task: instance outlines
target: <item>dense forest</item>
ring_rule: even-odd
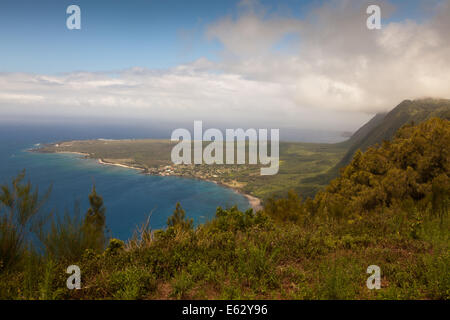
[[[125,242],[107,237],[107,207],[94,187],[89,197],[90,209],[82,215],[78,207],[58,219],[41,209],[47,194],[41,195],[21,174],[9,185],[2,185],[0,193],[0,299],[292,299],[450,299],[449,202],[450,190],[449,169],[450,123],[446,119],[432,118],[417,124],[410,123],[400,128],[392,139],[354,154],[350,163],[340,170],[339,176],[313,198],[306,198],[292,190],[286,197],[269,198],[264,205],[264,210],[240,212],[237,208],[217,208],[215,219],[195,228],[179,203],[164,230],[151,230],[151,218],[138,229],[132,239]],[[381,268],[381,290],[369,290],[366,285],[367,269],[372,264]],[[75,264],[81,269],[81,290],[68,290],[66,268]]]

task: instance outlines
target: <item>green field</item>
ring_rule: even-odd
[[[322,184],[314,182],[314,177],[325,173],[340,161],[347,150],[345,144],[324,144],[280,142],[280,168],[278,174],[271,176],[260,176],[260,165],[173,165],[170,159],[171,150],[176,143],[165,140],[86,140],[64,142],[47,145],[39,149],[39,152],[73,152],[86,153],[88,158],[100,159],[105,162],[120,164],[142,169],[145,173],[167,175],[177,175],[215,181],[263,199],[273,195],[285,194],[288,190],[293,189],[305,196],[311,196],[327,182]],[[309,182],[304,181],[307,177]]]

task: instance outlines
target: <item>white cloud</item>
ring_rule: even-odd
[[[372,113],[388,110],[404,99],[411,99],[425,96],[450,97],[450,40],[449,31],[450,1],[442,1],[436,11],[436,15],[421,23],[409,20],[398,22],[385,23],[381,31],[368,30],[365,26],[367,17],[365,11],[369,2],[356,0],[344,0],[340,1],[330,1],[309,13],[306,18],[293,24],[291,19],[286,19],[284,24],[278,23],[279,17],[256,15],[252,13],[245,14],[233,20],[228,19],[212,26],[210,31],[224,45],[225,57],[228,53],[241,59],[224,59],[222,69],[262,81],[269,80],[294,86],[292,98],[298,108],[326,108],[345,111],[358,111]],[[296,32],[299,36],[298,49],[295,53],[274,53],[269,51],[286,33]],[[385,1],[380,3],[384,19],[391,15],[394,10],[392,5]],[[253,56],[248,57],[250,43],[264,43],[254,48]],[[249,28],[251,32],[238,32],[246,29],[249,20],[255,28]],[[289,30],[286,26],[296,26]]]
[[[288,34],[297,34],[302,27],[302,22],[296,19],[276,16],[270,16],[268,19],[264,10],[255,2],[243,1],[240,6],[242,10],[237,20],[229,16],[218,21],[209,27],[207,31],[207,36],[211,39],[217,39],[225,46],[226,50],[224,53],[229,54],[233,57],[245,57],[251,59],[263,55],[269,54],[273,47]]]
[[[219,42],[224,46],[217,62],[202,58],[191,63],[160,71],[137,67],[112,73],[98,73],[84,72],[54,75],[40,75],[21,73],[0,73],[0,115],[87,117],[98,117],[124,119],[199,120],[225,123],[232,126],[256,125],[274,127],[280,126],[355,129],[373,113],[387,110],[403,100],[427,96],[450,97],[450,46],[449,31],[450,1],[440,2],[436,15],[420,23],[410,20],[385,23],[381,31],[371,31],[366,28],[366,2],[353,0],[329,1],[312,11],[303,19],[271,14],[254,1],[245,1],[239,7],[241,11],[236,17],[227,16],[210,25],[205,32],[206,36]],[[395,10],[388,2],[382,2],[382,14],[385,19]]]

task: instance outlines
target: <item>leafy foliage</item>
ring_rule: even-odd
[[[12,182],[12,186],[4,185],[0,186],[1,190],[0,197],[0,271],[4,268],[11,268],[21,260],[32,236],[36,236],[40,229],[50,217],[50,214],[43,214],[41,209],[47,198],[50,193],[50,188],[43,197],[39,197],[39,191],[33,188],[30,182],[24,184],[25,171],[17,176]]]
[[[104,249],[106,240],[105,236],[106,220],[106,216],[105,214],[106,210],[103,205],[103,201],[102,197],[97,194],[94,184],[91,194],[89,196],[90,207],[86,213],[85,220],[83,226],[84,232],[91,235],[92,238],[96,240],[92,245],[98,250]]]
[[[193,225],[193,219],[187,219],[184,211],[179,202],[176,202],[176,207],[172,216],[168,218],[168,219],[167,223],[168,227],[179,228],[186,230],[192,229]]]
[[[235,299],[450,299],[449,217],[448,212],[449,188],[449,157],[448,150],[450,134],[449,120],[431,119],[416,126],[408,125],[400,129],[393,140],[355,154],[351,163],[341,171],[341,175],[313,199],[304,199],[294,192],[290,192],[286,198],[270,198],[262,211],[217,208],[214,219],[196,228],[178,203],[166,229],[152,232],[148,222],[139,229],[136,236],[127,243],[112,238],[104,251],[95,245],[84,245],[84,226],[89,220],[94,230],[104,231],[104,215],[103,202],[94,187],[91,197],[91,208],[84,219],[67,218],[49,230],[49,243],[62,243],[68,252],[46,245],[44,255],[28,249],[22,249],[22,263],[13,268],[10,263],[0,274],[0,299],[208,299],[214,298]],[[67,260],[70,256],[70,264],[78,264],[82,271],[82,290],[65,290]],[[381,290],[369,290],[366,286],[366,268],[372,264],[380,266],[382,273]],[[8,237],[3,237],[1,245],[8,244]]]
[[[444,99],[429,99],[405,100],[387,114],[377,114],[374,118],[361,128],[352,136],[350,140],[343,143],[349,145],[349,149],[342,159],[331,171],[339,174],[339,168],[343,167],[351,161],[354,154],[357,150],[365,151],[370,147],[378,143],[381,143],[386,140],[391,140],[399,129],[406,124],[417,123],[423,122],[431,118],[436,117],[450,121],[450,100]]]
[[[391,142],[385,142],[379,147],[372,147],[365,153],[358,151],[350,164],[341,171],[341,176],[331,182],[324,192],[319,193],[315,199],[316,210],[336,217],[345,216],[357,216],[369,211],[383,208],[407,206],[413,204],[425,208],[430,204],[433,209],[433,213],[440,212],[441,216],[445,212],[450,193],[448,172],[450,167],[449,147],[450,143],[450,134],[449,121],[433,118],[417,126],[407,125],[400,129]]]

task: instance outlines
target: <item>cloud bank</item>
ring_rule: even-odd
[[[212,41],[218,41],[223,47],[216,62],[201,58],[193,62],[162,71],[158,71],[137,67],[119,71],[98,73],[86,72],[52,75],[20,73],[0,73],[0,116],[5,119],[9,117],[33,118],[38,117],[87,117],[123,119],[181,120],[186,121],[200,120],[223,123],[233,127],[249,124],[254,126],[324,128],[350,130],[355,129],[375,113],[388,110],[403,100],[424,97],[450,97],[450,4],[449,0],[439,2],[431,11],[432,15],[421,21],[405,20],[387,22],[395,7],[387,2],[382,2],[383,28],[373,31],[366,29],[366,10],[368,3],[363,1],[343,0],[329,2],[313,9],[300,19],[292,15],[271,13],[256,2],[248,1],[241,2],[237,16],[227,16],[206,27],[205,36]]]

